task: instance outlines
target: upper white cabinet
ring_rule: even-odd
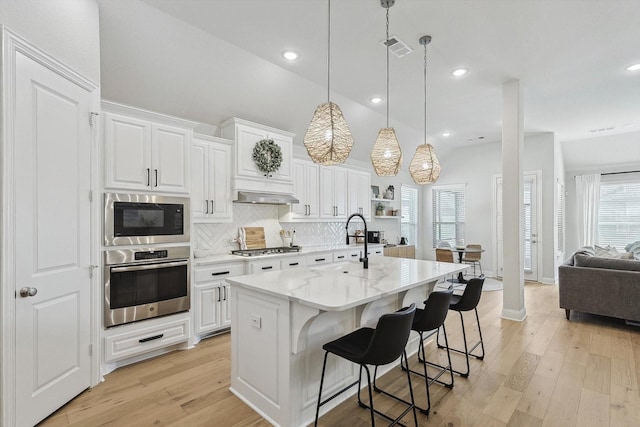
[[[195,223],[231,222],[232,218],[232,202],[230,182],[230,172],[232,155],[231,150],[233,141],[204,135],[194,134],[192,151],[191,168],[191,211]]]
[[[339,167],[320,167],[320,218],[331,219],[347,219],[347,169]]]
[[[348,214],[358,213],[364,216],[368,221],[371,217],[371,204],[370,199],[371,187],[370,189],[371,182],[370,173],[364,172],[349,169],[348,174],[348,201],[349,205]]]
[[[291,219],[318,219],[319,215],[319,166],[310,161],[295,159],[293,161],[293,175],[294,197],[299,200],[299,204],[295,204],[291,205]]]
[[[196,123],[170,117],[109,102],[102,102],[104,114],[104,146],[105,188],[176,193],[188,193],[189,189],[192,130]]]
[[[221,124],[222,137],[234,140],[234,157],[232,173],[232,190],[239,190],[293,194],[292,172],[292,155],[294,134],[288,132],[236,118],[231,118]],[[265,139],[271,139],[280,147],[282,154],[282,162],[278,170],[270,174],[266,174],[258,169],[253,159],[253,151],[256,143]]]

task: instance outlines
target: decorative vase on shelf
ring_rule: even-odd
[[[384,214],[385,207],[383,203],[382,202],[378,202],[376,206],[376,210],[375,215],[378,216],[383,216]]]

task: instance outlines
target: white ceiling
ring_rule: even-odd
[[[412,130],[404,153],[410,152],[424,134],[423,49],[417,40],[425,33],[434,37],[428,48],[428,134],[439,151],[469,145],[468,138],[484,137],[486,142],[501,140],[502,83],[518,78],[524,86],[525,130],[530,133],[555,132],[558,141],[568,141],[640,130],[640,72],[625,72],[624,67],[640,62],[640,0],[398,0],[390,10],[390,31],[415,50],[403,58],[390,57],[390,113],[393,124]],[[100,0],[103,97],[150,108],[154,107],[150,88],[143,101],[136,102],[134,85],[125,83],[135,68],[126,64],[134,57],[159,48],[148,47],[155,37],[171,53],[168,18],[175,17],[194,30],[189,38],[175,39],[180,49],[206,55],[208,43],[217,55],[217,67],[253,67],[254,73],[236,69],[229,74],[246,74],[247,86],[234,88],[239,97],[244,89],[256,92],[252,101],[241,105],[222,86],[211,92],[202,88],[203,82],[197,78],[199,59],[179,70],[163,64],[165,76],[192,81],[202,89],[189,92],[190,104],[174,93],[176,105],[165,105],[166,112],[201,121],[196,107],[215,103],[213,98],[226,97],[227,111],[219,107],[209,117],[237,115],[250,119],[264,119],[298,133],[301,138],[316,105],[326,100],[327,0],[148,0],[131,7],[132,2]],[[360,140],[373,142],[377,129],[384,126],[386,102],[373,107],[367,100],[374,95],[385,96],[385,48],[379,44],[385,38],[385,10],[377,0],[332,0],[331,99],[341,105],[354,134],[366,124],[374,129],[363,131]],[[286,106],[278,113],[296,118],[294,123],[276,119],[264,109],[274,109],[259,99],[262,89],[252,88],[249,78],[262,79],[262,84],[278,87],[284,69],[293,92],[280,100],[282,105],[293,100],[299,105]],[[158,15],[154,29],[142,34],[137,14]],[[295,49],[302,57],[292,64],[280,57],[284,49]],[[235,56],[213,45],[216,39],[241,50]],[[367,160],[369,149],[364,142],[353,152],[356,159]],[[467,76],[456,79],[449,74],[457,66],[470,69]],[[159,109],[167,89],[156,89]],[[257,64],[251,57],[272,63],[273,69]],[[589,130],[615,127],[599,134]],[[147,71],[161,66],[157,63],[147,64]],[[453,134],[446,139],[439,135],[445,130]],[[206,33],[212,37],[205,41],[197,35]],[[145,84],[156,81],[150,76]]]

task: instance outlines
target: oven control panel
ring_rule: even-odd
[[[145,260],[158,259],[167,258],[168,256],[168,251],[166,250],[160,250],[158,251],[152,251],[136,252],[134,256],[135,260]]]

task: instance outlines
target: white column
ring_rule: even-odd
[[[523,93],[520,81],[514,80],[503,84],[503,129],[502,133],[503,205],[503,303],[502,318],[520,321],[525,320],[526,312],[524,301],[524,266],[523,239],[524,235],[523,218],[523,162],[524,140]]]

